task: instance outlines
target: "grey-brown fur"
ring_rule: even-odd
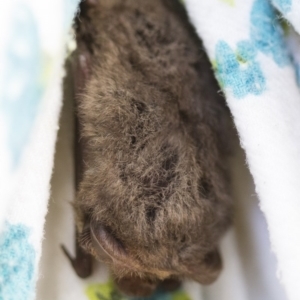
[[[82,12],[76,23],[78,55],[85,78],[82,91],[77,99],[82,166],[75,206],[81,245],[99,259],[107,262],[121,290],[129,294],[145,295],[152,292],[159,282],[167,278],[175,279],[190,278],[205,284],[215,280],[221,268],[221,263],[217,248],[221,237],[231,222],[232,204],[228,189],[227,162],[228,146],[233,128],[227,108],[202,45],[189,23],[181,4],[176,0],[99,0],[81,4]]]

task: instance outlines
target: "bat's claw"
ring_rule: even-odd
[[[61,244],[61,248],[64,253],[70,262],[73,268],[77,275],[81,278],[86,278],[90,276],[92,272],[92,260],[90,255],[81,251],[79,254],[78,252],[75,258],[73,258],[63,244],[62,246]]]

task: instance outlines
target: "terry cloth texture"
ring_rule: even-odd
[[[300,299],[300,287],[299,283],[300,265],[300,203],[299,199],[300,189],[300,92],[297,77],[299,73],[299,53],[300,13],[300,0],[213,0],[207,1],[185,0],[191,18],[199,34],[203,39],[220,84],[226,95],[227,101],[232,113],[239,133],[241,144],[246,153],[248,166],[253,176],[261,208],[267,221],[272,248],[278,259],[278,275],[285,288],[290,300]]]
[[[37,276],[37,268],[40,257],[44,223],[50,191],[49,181],[51,177],[59,114],[62,100],[61,84],[64,71],[63,67],[66,47],[67,34],[79,0],[57,0],[45,1],[23,0],[0,1],[0,300],[30,300],[34,299]]]

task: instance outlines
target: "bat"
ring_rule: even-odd
[[[107,263],[117,288],[126,295],[137,296],[151,295],[158,286],[173,291],[184,278],[207,284],[214,282],[223,268],[219,248],[220,240],[232,222],[232,202],[228,169],[231,139],[235,134],[231,116],[201,41],[190,23],[186,12],[179,0],[91,0],[80,3],[80,12],[75,24],[77,48],[72,58],[76,109],[76,196],[74,207],[76,222],[76,256],[71,258],[67,250],[63,248],[78,276],[85,278],[92,273],[92,258]]]

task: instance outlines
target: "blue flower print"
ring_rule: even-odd
[[[244,41],[238,43],[236,52],[235,53],[225,41],[219,41],[216,47],[216,56],[215,67],[216,75],[221,86],[224,87],[226,93],[226,88],[230,88],[233,94],[237,98],[243,98],[249,94],[260,95],[266,89],[266,81],[259,64],[255,59],[256,57],[256,50],[250,42]]]
[[[35,252],[31,244],[29,244],[28,240],[30,233],[29,228],[21,224],[17,225],[7,224],[6,222],[4,230],[1,234],[0,239],[0,300],[31,299],[34,288],[34,274]]]
[[[287,48],[284,41],[284,33],[279,21],[277,17],[274,9],[271,5],[268,0],[255,0],[252,8],[251,15],[251,33],[250,31],[251,40],[254,44],[257,49],[267,55],[271,56],[278,66],[283,67],[289,64],[290,61]]]

